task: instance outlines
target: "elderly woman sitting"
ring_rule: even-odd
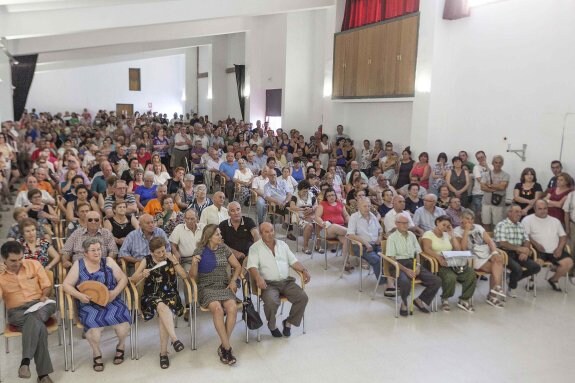
[[[236,363],[236,359],[232,352],[230,337],[235,326],[237,314],[236,293],[237,287],[236,283],[242,268],[230,249],[224,243],[218,225],[210,224],[203,229],[202,237],[193,253],[192,264],[189,274],[192,279],[197,280],[199,300],[200,305],[209,309],[212,314],[215,328],[221,340],[221,344],[218,349],[218,354],[222,363],[232,365]],[[227,271],[228,263],[233,269],[233,274],[229,279]],[[224,321],[224,312],[226,316]]]
[[[131,278],[136,282],[145,279],[141,303],[143,316],[146,321],[153,319],[156,313],[159,317],[160,337],[160,365],[162,369],[166,369],[170,366],[167,348],[169,338],[175,351],[179,352],[183,350],[184,346],[175,333],[173,315],[181,316],[184,310],[177,286],[177,274],[183,279],[187,278],[186,272],[173,254],[166,252],[166,241],[161,237],[155,237],[150,240],[149,246],[151,254],[145,257],[144,262],[140,262],[137,270]],[[168,263],[162,267],[156,267],[159,263],[164,261]]]
[[[454,229],[454,234],[460,241],[461,248],[471,251],[473,255],[473,268],[478,271],[484,272],[490,274],[490,291],[487,297],[487,303],[495,307],[503,307],[504,303],[505,295],[502,288],[502,282],[504,268],[503,257],[496,247],[496,244],[482,226],[474,224],[475,216],[474,212],[469,209],[464,209],[462,213],[462,225]]]
[[[112,326],[118,338],[115,355],[113,359],[113,364],[121,364],[124,360],[125,341],[130,329],[130,314],[126,306],[119,296],[128,283],[127,277],[111,257],[102,258],[102,246],[98,238],[88,238],[82,244],[85,256],[74,263],[63,283],[64,291],[79,301],[78,305],[79,321],[84,327],[86,337],[93,351],[93,369],[98,372],[103,371],[104,367],[100,345],[101,334],[104,327]],[[109,289],[109,299],[106,305],[102,306],[92,303],[89,296],[80,292],[77,288],[80,283],[88,280],[102,282]]]
[[[33,259],[41,263],[45,270],[51,270],[60,260],[60,254],[55,250],[50,241],[44,238],[38,237],[36,231],[37,225],[36,221],[30,218],[24,218],[19,224],[21,236],[18,240],[23,247],[24,251],[24,259]]]

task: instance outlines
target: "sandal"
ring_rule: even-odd
[[[304,249],[304,254],[309,255],[313,254],[312,253],[312,251],[308,249],[306,249],[305,251]]]
[[[446,300],[442,300],[441,309],[445,312],[449,312],[450,310],[450,306],[449,301],[445,299]]]
[[[320,247],[316,247],[315,250],[317,252],[321,254],[325,253],[325,249],[324,249]]]
[[[160,366],[162,369],[166,369],[169,368],[170,364],[170,362],[167,354],[165,355],[161,355],[160,353]]]
[[[102,355],[93,358],[93,370],[97,372],[101,372],[104,371],[104,365],[102,362]],[[97,362],[97,360],[100,360],[100,362]]]
[[[472,313],[475,311],[473,307],[470,303],[469,301],[466,301],[462,299],[460,299],[457,304],[458,308],[459,308],[467,312]]]
[[[123,363],[124,361],[124,350],[122,350],[118,348],[116,348],[116,355],[114,356],[113,363],[114,365],[118,365]]]
[[[502,308],[504,307],[502,303],[496,296],[492,295],[491,295],[487,297],[486,302],[487,303],[495,307]]]
[[[355,268],[355,267],[349,264],[347,265],[345,265],[344,269],[346,272],[350,272],[354,270]]]
[[[182,352],[180,351],[184,350],[184,346],[182,342],[180,340],[177,340],[171,344],[176,352]]]

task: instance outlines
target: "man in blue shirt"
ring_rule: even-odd
[[[229,201],[233,201],[234,187],[234,183],[233,179],[235,171],[239,169],[239,165],[235,160],[233,152],[228,151],[226,154],[226,161],[221,164],[219,168],[220,174],[225,180],[225,194]]]
[[[154,237],[162,237],[166,242],[166,251],[171,253],[171,248],[169,240],[165,232],[161,229],[156,227],[155,219],[149,214],[144,214],[140,217],[139,222],[140,228],[129,233],[126,237],[120,249],[119,256],[125,260],[133,273],[133,265],[138,262],[143,260],[146,256],[150,254],[149,245],[149,241]]]

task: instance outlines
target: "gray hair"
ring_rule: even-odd
[[[472,220],[476,219],[475,218],[475,213],[470,209],[466,209],[468,208],[462,210],[461,217],[464,218],[468,218]]]
[[[154,176],[154,173],[150,171],[145,171],[144,174],[144,179],[147,178],[152,178],[153,180]]]
[[[102,247],[102,243],[101,242],[98,238],[93,237],[85,239],[82,243],[82,247],[85,253],[86,252],[87,252],[91,245],[98,244]]]

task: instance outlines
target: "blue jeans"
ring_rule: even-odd
[[[368,252],[365,246],[363,246],[363,254],[362,256],[368,263],[373,269],[376,279],[378,279],[381,273],[381,258],[378,253],[381,252],[381,247],[378,243],[372,246],[373,250]],[[352,248],[355,256],[359,256],[359,250],[357,246],[353,244]],[[386,283],[386,277],[381,277],[380,284]]]
[[[256,202],[256,210],[258,222],[258,225],[264,222],[266,211],[266,203],[264,199],[262,197],[258,196]]]
[[[481,217],[482,205],[483,195],[472,195],[472,199],[470,209],[474,212],[476,217]]]

